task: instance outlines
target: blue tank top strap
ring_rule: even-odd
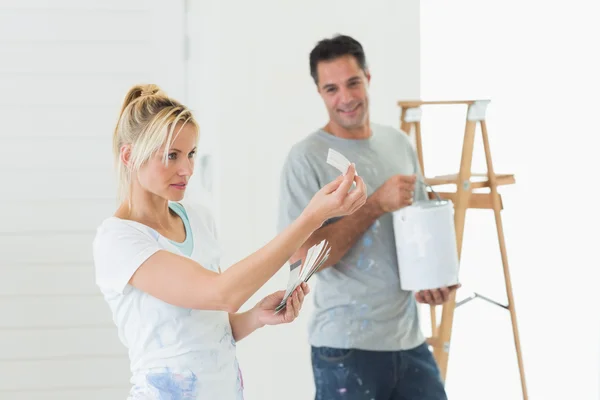
[[[191,256],[193,249],[193,235],[188,215],[184,207],[179,203],[175,202],[171,202],[169,205],[170,208],[181,217],[184,223],[185,231],[186,234],[184,242],[179,242],[171,240],[169,241],[181,250],[183,254],[189,257]]]

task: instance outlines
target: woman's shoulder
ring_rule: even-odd
[[[113,215],[102,220],[96,229],[94,240],[94,243],[103,242],[111,242],[116,239],[122,239],[129,238],[133,239],[139,237],[150,238],[156,240],[158,237],[158,233],[153,229],[141,223],[135,221],[122,218]]]

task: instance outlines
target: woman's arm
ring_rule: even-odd
[[[211,310],[222,310],[233,314],[285,264],[289,258],[320,225],[317,219],[311,216],[301,216],[284,231],[256,252],[228,268],[221,274],[209,270],[192,260],[165,250],[161,250],[152,255],[139,267],[130,280],[131,285],[168,303],[187,308]]]
[[[241,340],[252,333],[258,329],[263,327],[265,324],[260,323],[258,319],[257,313],[252,309],[242,313],[235,313],[229,314],[229,319],[234,339],[237,342]]]
[[[315,195],[300,217],[262,248],[230,267],[221,274],[207,270],[193,260],[162,250],[158,251],[151,256],[138,268],[129,281],[131,285],[168,303],[187,308],[211,310],[223,310],[233,314],[262,286],[275,274],[322,223],[327,219],[352,213],[366,202],[366,188],[362,179],[355,175],[353,165],[346,174],[327,185]],[[357,188],[348,192],[354,180]]]

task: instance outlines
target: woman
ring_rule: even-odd
[[[243,384],[235,353],[235,343],[262,326],[292,322],[297,316],[309,288],[303,283],[288,300],[285,311],[275,315],[274,310],[283,297],[284,291],[272,293],[247,312],[237,313],[238,309],[279,270],[312,233],[328,219],[352,213],[366,202],[366,187],[352,165],[347,172],[315,194],[300,217],[261,249],[221,272],[214,221],[206,209],[182,202],[187,184],[193,172],[199,128],[189,109],[167,96],[154,85],[134,86],[126,96],[114,134],[113,146],[118,172],[120,205],[114,215],[104,220],[98,229],[93,245],[96,281],[110,308],[121,340],[129,350],[132,388],[128,399],[243,399]],[[350,190],[354,181],[357,189]]]

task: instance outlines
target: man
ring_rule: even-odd
[[[340,172],[326,163],[329,148],[333,148],[355,163],[357,172],[367,185],[370,195],[365,205],[352,215],[328,222],[311,236],[302,248],[290,261],[304,258],[308,248],[326,238],[331,245],[331,256],[316,275],[314,294],[315,313],[311,316],[309,329],[316,394],[316,399],[439,400],[447,398],[436,364],[420,330],[416,301],[429,304],[443,304],[453,287],[415,293],[400,290],[399,276],[391,212],[427,196],[424,186],[416,180],[419,170],[416,154],[406,134],[396,129],[370,122],[368,88],[370,77],[362,45],[351,37],[339,35],[319,42],[310,54],[310,71],[329,114],[329,121],[325,126],[293,146],[285,162],[281,178],[279,229],[287,226],[303,209],[315,192]]]

